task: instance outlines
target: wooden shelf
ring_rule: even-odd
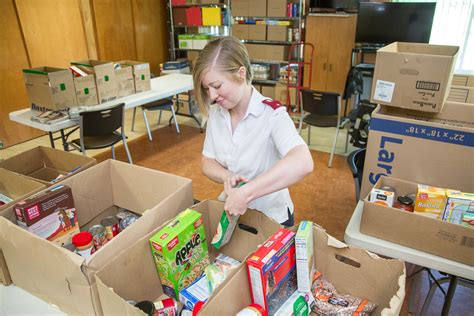
[[[280,61],[274,60],[258,59],[251,59],[251,62],[254,63],[262,63],[266,64],[270,63],[275,64],[288,64],[288,61]]]
[[[216,7],[227,8],[229,7],[225,4],[185,4],[183,5],[173,5],[172,8],[181,8],[198,7]]]
[[[241,40],[241,42],[246,43],[263,44],[269,44],[286,45],[290,45],[294,43],[295,42],[287,41],[281,41],[257,40]]]
[[[241,18],[247,20],[268,20],[287,21],[297,21],[301,18],[300,17],[273,17],[251,16],[233,16],[234,20],[236,18]]]
[[[253,83],[264,84],[269,84],[274,85],[278,83],[280,81],[276,80],[272,80],[258,79],[253,79],[252,81]]]

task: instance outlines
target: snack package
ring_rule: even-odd
[[[186,309],[193,310],[196,304],[200,301],[206,302],[209,297],[211,292],[210,292],[208,287],[206,275],[204,273],[202,276],[190,285],[179,292],[179,301],[183,304]]]
[[[362,316],[369,315],[377,306],[376,304],[372,303],[365,299],[358,298],[347,294],[339,294],[334,286],[322,276],[321,272],[316,272],[313,278],[312,293],[315,299],[315,303],[312,311],[319,315],[357,315]]]
[[[150,239],[150,243],[152,254],[163,288],[164,293],[169,296],[176,299],[179,297],[179,291],[185,288],[199,278],[208,264],[209,266],[209,257],[202,217],[200,213],[190,209],[186,209],[153,236]]]
[[[298,291],[303,293],[310,292],[311,288],[312,278],[314,267],[313,233],[313,223],[310,221],[301,221],[297,232],[295,238],[296,259]]]
[[[294,292],[292,296],[286,301],[274,315],[277,316],[284,316],[288,315],[299,316],[308,316],[315,303],[315,300],[311,291],[305,293],[301,293],[298,289],[298,291]]]
[[[4,205],[11,202],[12,201],[14,200],[9,197],[1,193],[0,194],[0,206]]]
[[[443,215],[442,220],[457,224],[461,224],[469,227],[470,226],[469,216],[474,214],[474,194],[466,193],[458,191],[450,190],[446,190],[447,201],[446,206]]]
[[[446,190],[441,188],[418,184],[418,188],[416,200],[414,210],[415,213],[437,219],[441,219],[446,205]]]
[[[229,273],[232,269],[237,267],[241,263],[234,259],[223,254],[219,254],[215,260],[210,265],[205,268],[205,273],[207,277],[207,282],[210,294],[227,278]]]

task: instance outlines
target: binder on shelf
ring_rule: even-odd
[[[221,15],[221,8],[202,8],[202,25],[209,26],[218,26],[222,25],[221,20],[222,22]]]
[[[187,25],[192,26],[201,26],[202,24],[202,15],[201,8],[199,7],[191,7],[186,9],[186,15]]]

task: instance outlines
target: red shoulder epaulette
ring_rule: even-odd
[[[282,104],[278,101],[277,100],[265,99],[266,100],[261,101],[265,104],[271,107],[272,107],[272,109],[276,110],[278,108],[282,106]]]

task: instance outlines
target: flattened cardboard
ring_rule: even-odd
[[[372,203],[366,198],[364,201],[364,207],[360,229],[362,233],[416,249],[465,264],[474,265],[474,229],[413,213]],[[384,185],[392,186],[396,191],[398,195],[405,195],[409,193],[416,193],[417,187],[416,183],[393,178],[382,177],[373,187],[379,188]]]
[[[97,287],[104,315],[113,315],[124,314],[131,315],[143,315],[140,311],[126,302],[126,300],[156,300],[164,293],[153,260],[148,239],[162,228],[157,226],[153,231],[136,241],[125,251],[116,256],[96,274]],[[247,256],[270,236],[281,227],[281,226],[260,212],[249,210],[240,218],[239,223],[257,229],[257,235],[237,227],[230,242],[218,251],[211,244],[211,240],[216,230],[224,206],[222,202],[208,200],[190,207],[202,214],[211,259],[213,259],[221,252],[243,263]],[[218,293],[221,287],[218,287],[214,293]],[[245,263],[240,265],[245,269]],[[239,293],[244,292],[241,287]],[[119,273],[121,278],[116,278]]]
[[[337,288],[340,293],[345,293],[364,298],[379,305],[373,313],[373,315],[399,315],[405,295],[405,279],[406,275],[404,262],[394,259],[383,259],[362,249],[348,246],[329,235],[320,227],[314,224],[313,231],[314,254],[316,269],[322,273]],[[201,311],[200,315],[234,315],[251,303],[247,273],[245,266],[241,266],[236,273],[224,282],[216,293],[210,298]],[[352,261],[356,266],[350,265]]]
[[[97,88],[95,80],[95,75],[91,74],[84,77],[74,77],[75,92],[76,94],[77,102],[79,106],[89,106],[96,105],[100,102],[98,102]]]
[[[80,66],[81,69],[87,69],[87,73],[93,73],[95,76],[97,90],[97,94],[99,103],[103,103],[117,99],[118,90],[113,63],[104,61],[92,60],[83,60],[81,61],[75,61],[70,63],[73,65]]]
[[[395,42],[382,48],[377,51],[375,71],[372,86],[371,103],[380,104],[434,113],[441,112],[443,105],[446,100],[451,84],[453,73],[459,47],[455,46],[432,45],[428,44]]]
[[[86,228],[113,212],[117,213],[117,207],[125,208],[142,215],[138,220],[97,251],[88,261],[84,261],[81,257],[59,246],[31,234],[14,224],[14,216],[12,207],[0,212],[0,242],[13,282],[18,286],[46,301],[57,306],[63,311],[70,314],[93,315],[102,315],[100,304],[94,278],[95,272],[105,265],[134,242],[174,216],[193,203],[191,180],[165,173],[113,160],[108,160],[64,180],[63,184],[68,185],[72,190],[80,226]]]
[[[34,180],[49,186],[54,183],[50,182],[60,175],[66,176],[56,183],[72,175],[82,171],[96,164],[96,159],[87,157],[77,154],[42,146],[38,147],[31,149],[2,161],[0,161],[0,167],[28,177]],[[73,171],[71,175],[66,174]]]
[[[455,102],[446,102],[442,113],[432,114],[417,111],[413,111],[384,106],[379,106],[373,111],[372,116],[365,160],[361,192],[362,197],[366,196],[372,187],[381,176],[387,176],[424,184],[428,183],[437,187],[457,189],[466,192],[474,192],[474,106]]]
[[[149,63],[137,61],[124,60],[119,62],[119,63],[132,66],[133,70],[133,74],[135,87],[135,93],[140,93],[151,89],[151,84],[150,80],[151,76],[150,71],[150,67]]]

